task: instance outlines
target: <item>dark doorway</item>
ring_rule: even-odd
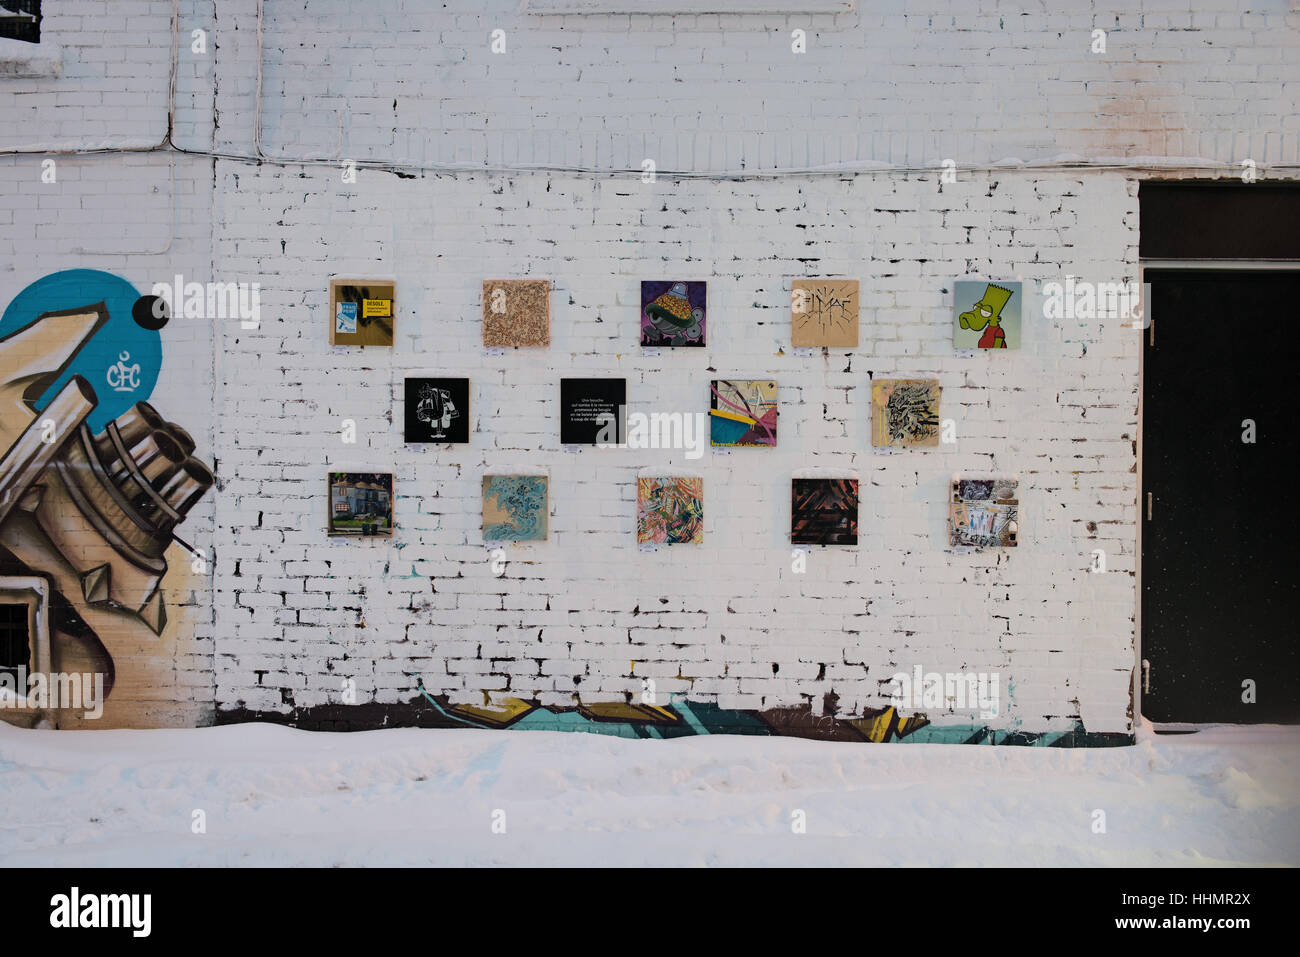
[[[1300,542],[1300,508],[1291,496],[1291,481],[1297,477],[1296,422],[1291,401],[1297,379],[1297,330],[1291,328],[1300,304],[1300,270],[1146,270],[1154,335],[1144,334],[1141,519],[1143,524],[1141,617],[1142,656],[1151,666],[1141,705],[1144,716],[1158,722],[1294,723],[1300,720],[1300,655],[1297,651],[1298,586],[1296,549]],[[1255,703],[1246,703],[1245,682],[1254,682]]]

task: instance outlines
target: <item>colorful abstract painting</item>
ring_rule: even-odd
[[[713,380],[710,385],[710,436],[712,445],[723,447],[746,446],[777,446],[777,383],[772,380],[735,380]]]
[[[940,442],[940,420],[939,416],[940,384],[937,379],[877,379],[872,382],[872,444],[876,447],[935,447]]]
[[[337,345],[379,346],[392,347],[394,340],[395,302],[395,283],[387,281],[333,279],[330,284],[330,344]]]
[[[482,292],[483,340],[484,347],[549,347],[550,315],[550,280],[489,280],[483,282]]]
[[[859,488],[857,479],[796,479],[792,480],[792,509],[791,544],[826,545],[857,545],[859,501]]]
[[[641,477],[637,479],[638,486],[637,537],[640,544],[660,544],[701,543],[703,539],[702,477],[673,477],[657,478]]]
[[[798,279],[792,282],[791,306],[792,312],[792,346],[797,347],[827,347],[856,348],[859,343],[859,282],[855,280],[832,280]]]
[[[955,283],[954,294],[955,311],[954,322],[954,346],[959,349],[1015,349],[1020,347],[1021,331],[1022,295],[1020,282],[996,282],[960,280]]]
[[[390,537],[393,533],[393,477],[391,473],[368,473],[332,472],[329,476],[329,519],[328,534],[332,536],[371,536]]]
[[[489,475],[482,478],[483,520],[484,541],[523,541],[546,540],[548,530],[548,480],[546,476],[530,475]]]
[[[1017,545],[1018,525],[1018,480],[1013,478],[990,479],[954,479],[951,486],[950,515],[949,522],[950,546],[1011,547]]]
[[[465,378],[407,378],[405,382],[404,441],[408,443],[465,443],[469,441],[469,380]]]
[[[702,281],[671,281],[642,281],[641,286],[641,345],[647,347],[697,347],[705,345],[707,299],[707,284]]]

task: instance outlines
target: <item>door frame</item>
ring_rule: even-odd
[[[1139,346],[1139,380],[1136,445],[1137,449],[1137,521],[1135,553],[1134,667],[1131,688],[1133,703],[1134,733],[1142,716],[1142,702],[1144,670],[1142,622],[1142,590],[1143,542],[1146,518],[1146,506],[1143,500],[1144,482],[1145,366],[1146,341]],[[1227,260],[1193,259],[1178,260],[1138,258],[1138,282],[1143,292],[1142,301],[1143,315],[1150,304],[1147,300],[1146,270],[1162,272],[1180,271],[1193,272],[1218,271],[1231,272],[1300,271],[1300,259],[1235,259]],[[1205,725],[1185,722],[1150,722],[1155,730],[1171,732],[1195,730]],[[1144,338],[1153,334],[1153,326],[1158,317],[1152,315],[1150,324],[1141,330]]]

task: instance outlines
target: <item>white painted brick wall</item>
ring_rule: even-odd
[[[1081,714],[1090,730],[1125,730],[1132,642],[1138,334],[1113,321],[1055,322],[1027,312],[1022,351],[957,358],[951,344],[951,278],[968,272],[1049,281],[1070,273],[1111,279],[1136,274],[1136,185],[1121,174],[978,175],[940,189],[935,177],[870,176],[751,182],[482,175],[405,179],[366,170],[349,186],[335,174],[219,163],[216,257],[232,274],[269,276],[260,331],[224,327],[221,459],[226,488],[219,516],[217,699],[221,706],[276,709],[338,701],[341,677],[356,677],[363,700],[409,701],[417,675],[431,692],[478,701],[484,688],[560,705],[639,692],[641,679],[731,708],[762,708],[820,700],[833,691],[845,712],[882,704],[882,684],[898,669],[998,671],[1014,688],[1006,725],[1039,729]],[[687,459],[683,451],[560,449],[556,405],[563,375],[626,376],[631,411],[704,411],[713,374],[778,378],[781,404],[780,447]],[[938,375],[960,439],[954,448],[887,457],[869,452],[869,375]],[[946,482],[955,471],[1018,473],[1023,511],[1021,546],[1002,555],[945,552]],[[863,483],[859,548],[814,549],[805,575],[792,574],[788,529],[791,474],[856,475]],[[858,276],[864,292],[862,348],[821,357],[790,350],[789,277],[824,274]],[[481,538],[481,475],[517,471],[550,474],[550,540],[511,548],[505,578],[495,579]],[[636,342],[639,279],[677,275],[709,277],[709,348],[645,356]],[[490,356],[481,345],[480,282],[503,275],[552,279],[552,347]],[[327,337],[329,272],[396,275],[398,344],[394,351],[331,349]],[[706,543],[642,554],[635,545],[635,476],[660,472],[704,475]],[[324,526],[328,469],[393,467],[398,535],[390,542],[327,539]],[[471,378],[472,442],[451,451],[402,444],[403,377],[430,372]],[[1092,548],[1107,549],[1109,574],[1088,574]],[[341,443],[343,419],[358,422],[357,446]]]
[[[172,3],[168,0],[64,0],[43,3],[42,44],[54,44],[61,50],[61,76],[0,81],[0,149],[38,145],[61,148],[94,145],[144,146],[159,143],[166,134]]]
[[[142,286],[173,276],[262,283],[262,328],[171,322],[155,404],[193,431],[223,482],[185,524],[190,539],[217,549],[211,613],[179,647],[174,696],[207,721],[212,707],[286,710],[338,700],[341,677],[356,677],[361,701],[410,701],[417,674],[430,690],[481,702],[484,689],[560,704],[639,691],[641,678],[728,707],[762,708],[839,697],[842,714],[882,703],[882,685],[896,669],[998,671],[1012,683],[1005,726],[1125,731],[1133,653],[1137,338],[1113,322],[1051,322],[1029,311],[1020,352],[957,358],[951,349],[951,280],[962,275],[1113,281],[1136,273],[1138,172],[964,172],[956,185],[908,172],[734,180],[485,171],[404,178],[363,169],[349,186],[332,166],[275,165],[163,153],[59,158],[59,186],[39,185],[40,155],[0,156],[0,303],[45,273],[74,266],[109,269]],[[1294,175],[1297,13],[1281,1],[1243,12],[1232,0],[1077,5],[1022,11],[978,0],[869,3],[840,16],[527,16],[514,0],[266,2],[259,45],[256,0],[182,0],[173,141],[185,150],[254,153],[260,45],[262,145],[266,156],[498,167],[512,164],[705,171],[834,165],[981,166],[1010,157],[1255,159],[1269,175]],[[64,48],[62,78],[0,81],[0,149],[156,143],[167,129],[171,2],[72,0],[48,6],[45,34]],[[702,458],[627,450],[560,451],[555,413],[561,376],[624,375],[633,410],[702,411],[713,374],[775,376],[781,384],[781,446]],[[869,375],[938,375],[960,441],[933,452],[878,457],[869,451]],[[1018,473],[1024,517],[1019,549],[955,556],[943,550],[947,479],[958,470]],[[511,548],[505,578],[493,578],[481,540],[479,476],[498,471],[548,472],[552,510],[548,542]],[[806,576],[790,573],[790,475],[855,475],[863,482],[859,548],[814,549]],[[821,358],[789,349],[789,278],[819,275],[858,277],[864,297],[862,348]],[[646,357],[636,344],[637,282],[679,273],[710,280],[709,349]],[[552,348],[489,357],[480,345],[479,290],[484,277],[552,279]],[[681,471],[705,476],[706,544],[638,553],[634,537],[635,475]],[[395,274],[400,308],[395,350],[330,349],[325,316],[330,273]],[[324,533],[326,470],[354,466],[396,472],[398,536],[390,542],[329,541]],[[470,376],[474,431],[467,447],[416,451],[401,443],[402,378],[423,373]],[[1108,575],[1087,574],[1092,548],[1107,550]],[[190,53],[190,30],[209,30],[207,55]],[[357,420],[359,444],[339,443],[341,419]],[[809,31],[809,53],[790,53],[793,28]],[[1108,53],[1088,51],[1093,28],[1108,30]],[[489,33],[505,29],[508,53],[494,57]]]
[[[971,0],[870,0],[841,15],[539,16],[520,11],[519,0],[367,0],[363,16],[351,0],[267,0],[264,17],[263,143],[267,154],[393,160],[416,164],[535,165],[638,169],[647,157],[666,170],[732,170],[877,162],[922,167],[1062,157],[1198,157],[1230,164],[1250,157],[1260,164],[1300,163],[1294,90],[1300,12],[1283,0],[1243,7],[1237,0],[1155,0],[1118,4],[1063,0],[1034,8]],[[247,81],[256,59],[256,0],[222,0],[220,20],[238,81],[221,86],[224,145],[245,151],[253,138],[255,88]],[[791,53],[793,29],[807,32],[807,53]],[[1106,53],[1091,52],[1093,29],[1107,30]],[[505,31],[506,53],[492,53],[491,34]]]

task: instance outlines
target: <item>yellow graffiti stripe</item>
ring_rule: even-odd
[[[624,702],[597,702],[588,704],[584,703],[579,708],[579,713],[590,719],[674,724],[679,722],[678,717],[672,712],[660,707],[648,705],[641,705]]]
[[[901,738],[930,723],[927,716],[919,713],[904,717],[896,712],[895,707],[889,706],[877,715],[848,722],[868,740],[874,743],[883,743],[895,738]]]
[[[709,411],[711,415],[751,425],[756,424],[757,420],[751,417],[724,410],[713,409]]]
[[[530,702],[514,697],[506,697],[492,701],[492,705],[476,705],[463,703],[447,705],[447,710],[456,715],[494,726],[504,726],[536,707]]]

